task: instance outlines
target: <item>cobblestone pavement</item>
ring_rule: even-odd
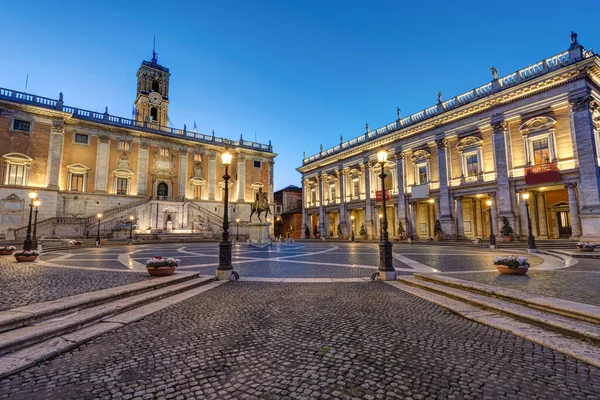
[[[531,293],[600,306],[600,261],[588,259],[578,259],[579,264],[563,270],[547,271],[540,271],[530,270],[526,276],[499,275],[493,272],[471,273],[451,275],[452,277],[482,283],[501,286]]]
[[[600,370],[523,339],[464,319],[444,309],[382,283],[290,284],[230,282],[152,315],[141,321],[104,335],[75,350],[0,381],[0,399],[184,399],[394,399],[399,398],[428,399],[598,399],[600,391]]]
[[[1,289],[0,304],[0,310],[4,310],[38,302],[53,300],[64,297],[133,283],[149,279],[146,273],[113,273],[105,271],[100,271],[80,269],[70,269],[46,267],[37,263],[17,263],[12,256],[0,256],[0,285]]]

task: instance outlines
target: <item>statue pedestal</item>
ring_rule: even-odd
[[[270,245],[271,241],[269,235],[269,227],[271,224],[267,222],[259,222],[255,223],[249,223],[250,235],[249,244],[256,247],[265,247]]]

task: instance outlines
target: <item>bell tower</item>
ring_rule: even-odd
[[[153,45],[152,61],[143,61],[137,73],[137,93],[135,103],[135,119],[137,121],[160,126],[167,126],[168,121],[169,89],[169,80],[170,76],[169,69],[158,64],[157,60],[158,56]]]

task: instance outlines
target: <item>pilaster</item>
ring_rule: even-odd
[[[365,196],[365,206],[364,219],[365,227],[367,231],[369,238],[373,238],[373,220],[372,213],[373,205],[371,199],[371,167],[367,159],[365,159],[361,165],[362,174],[364,178]]]
[[[237,177],[236,184],[237,202],[245,202],[245,190],[246,184],[245,180],[246,174],[245,168],[246,158],[244,154],[240,153],[237,156]]]
[[[345,236],[347,233],[347,225],[345,197],[346,178],[347,172],[342,166],[339,166],[336,172],[337,177],[339,186],[338,191],[339,189],[339,194],[340,202],[339,200],[340,210],[339,214],[340,218],[339,224],[342,231],[342,235]]]
[[[323,175],[319,172],[318,177],[318,185],[319,207],[319,214],[318,219],[319,225],[318,229],[321,236],[324,237],[325,227],[324,203],[323,201],[324,197],[323,198],[324,192],[323,187],[324,183],[324,179]]]
[[[494,162],[496,172],[497,184],[497,192],[507,194],[502,196],[497,197],[496,205],[500,216],[506,216],[510,220],[512,225],[514,225],[514,214],[512,211],[512,196],[508,195],[510,189],[508,173],[507,157],[506,138],[509,133],[507,123],[502,119],[494,119],[492,122]]]
[[[581,237],[582,233],[580,217],[579,212],[579,206],[576,193],[576,183],[569,183],[564,186],[567,188],[568,194],[569,208],[571,220],[571,225],[572,231],[571,240],[577,240]]]
[[[398,191],[397,200],[396,215],[397,221],[402,222],[404,228],[409,235],[407,224],[407,211],[405,191],[405,183],[406,179],[405,174],[405,154],[400,150],[402,149],[397,149],[395,154],[396,164],[397,187]],[[398,233],[396,232],[398,231],[394,232],[394,236]]]
[[[448,143],[446,139],[436,140],[439,181],[439,200],[436,205],[436,216],[440,223],[445,234],[455,238],[456,234],[456,226],[452,214],[452,207],[453,203],[450,198],[448,183],[449,178],[448,167],[448,153],[447,149]]]
[[[216,176],[216,163],[217,163],[216,159],[217,157],[215,152],[211,152],[207,154],[208,158],[208,200],[214,201],[216,196],[217,177]]]
[[[147,195],[148,164],[149,150],[149,146],[147,142],[140,142],[138,149],[138,153],[137,176],[136,180],[137,184],[137,195]]]
[[[462,208],[462,197],[458,196],[454,198],[456,202],[456,219],[457,227],[456,225],[457,237],[459,238],[463,238],[464,236],[463,209]]]
[[[180,148],[179,153],[179,162],[178,185],[178,196],[187,196],[188,178],[188,152],[187,148]]]
[[[46,184],[48,189],[52,189],[59,190],[60,173],[62,162],[62,158],[64,143],[64,122],[60,120],[58,121],[53,121],[51,131],[49,147],[47,171],[46,176]]]
[[[107,135],[101,135],[98,139],[95,174],[95,192],[105,193],[107,192],[108,172],[109,159],[110,143],[110,139]]]

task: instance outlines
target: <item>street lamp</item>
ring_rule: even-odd
[[[132,230],[133,222],[135,218],[134,216],[129,216],[130,223],[129,232],[129,244],[132,244]]]
[[[36,250],[38,246],[37,241],[37,226],[38,208],[41,204],[41,200],[37,199],[33,201],[33,205],[35,206],[35,212],[33,230],[32,249]]]
[[[496,241],[493,228],[492,207],[491,208],[492,202],[492,200],[487,200],[486,204],[488,205],[489,214],[490,228],[490,242],[489,246],[492,250],[496,248]]]
[[[238,217],[236,220],[236,241],[239,241],[239,226],[240,220]]]
[[[381,233],[380,238],[380,242],[382,239],[383,234],[382,219],[382,215],[380,212],[378,216],[379,217],[380,225],[380,229]]]
[[[351,237],[351,241],[354,242],[355,240],[354,224],[355,216],[353,215],[351,215],[352,227]]]
[[[381,206],[383,217],[381,238],[379,243],[380,253],[380,261],[378,271],[378,278],[381,280],[396,280],[396,274],[393,266],[392,249],[392,243],[389,242],[387,229],[388,225],[386,209],[385,183],[385,179],[387,176],[384,169],[387,159],[388,154],[386,150],[382,149],[377,154],[377,158],[381,168],[381,172],[379,176],[381,178],[382,196],[382,204]]]
[[[30,198],[30,209],[28,222],[28,226],[26,236],[23,247],[23,250],[32,250],[32,239],[31,235],[32,229],[32,217],[34,204],[34,200],[36,199],[38,195],[36,191],[32,191],[28,193],[28,197]]]
[[[219,264],[217,268],[216,275],[217,279],[222,280],[229,280],[233,274],[235,277],[237,274],[234,275],[232,264],[232,244],[229,238],[229,234],[228,229],[229,225],[228,214],[228,182],[231,177],[228,174],[228,168],[232,160],[232,155],[226,150],[221,156],[223,165],[225,166],[225,173],[223,177],[225,182],[224,197],[223,233],[222,236],[222,240],[219,244]]]
[[[528,253],[538,253],[538,250],[535,243],[535,239],[532,233],[532,225],[529,211],[529,207],[528,200],[531,194],[527,193],[522,193],[522,197],[525,201],[527,219],[528,235]]]
[[[101,242],[100,241],[100,225],[101,219],[103,215],[102,213],[98,213],[97,215],[98,223],[97,228],[96,247],[100,247]]]

